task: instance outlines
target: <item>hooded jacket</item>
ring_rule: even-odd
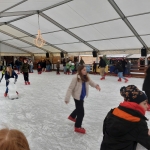
[[[103,135],[104,133],[103,139],[100,150],[136,150],[137,144],[138,143],[139,143],[149,150],[150,150],[150,137],[148,134],[149,128],[148,130],[147,123],[147,118],[143,115],[145,115],[145,111],[144,110],[141,106],[136,103],[132,102],[124,102],[120,104],[119,107],[111,110],[110,111],[107,115],[104,121],[103,128]]]

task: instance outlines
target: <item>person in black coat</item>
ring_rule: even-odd
[[[146,121],[148,120],[145,116],[145,111],[146,111],[148,107],[147,102],[147,96],[135,86],[134,85],[130,85],[126,87],[122,87],[120,90],[121,95],[123,96],[125,100],[119,106],[119,107],[113,109],[109,112],[104,120],[103,127],[103,139],[101,145],[100,150],[136,150],[137,144],[138,143],[139,143],[147,149],[150,150],[150,133]]]
[[[97,65],[94,60],[93,65],[93,73],[96,74],[96,69]]]
[[[124,76],[125,72],[126,66],[127,63],[124,58],[123,58],[121,62],[122,62],[123,74]]]
[[[146,94],[148,98],[148,102],[149,106],[148,110],[150,111],[150,66],[149,66],[146,71],[146,77],[145,77],[142,90],[145,91]]]
[[[102,59],[104,58],[100,57],[99,65],[100,71],[101,76],[102,76],[101,80],[104,80],[105,78],[105,72],[106,62]]]
[[[121,79],[124,79],[126,84],[127,81],[128,83],[128,79],[126,79],[123,75],[123,68],[121,63],[119,62],[117,62],[115,66],[114,73],[116,69],[117,71],[118,69],[118,77],[119,77],[118,81],[121,82]]]

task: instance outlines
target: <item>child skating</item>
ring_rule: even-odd
[[[89,77],[84,66],[79,66],[77,76],[75,76],[72,80],[72,81],[67,91],[65,99],[65,103],[68,104],[70,100],[71,94],[74,99],[75,103],[75,107],[76,107],[74,111],[72,112],[68,118],[70,120],[74,122],[75,122],[75,127],[74,131],[76,132],[83,133],[83,134],[87,132],[86,131],[83,127],[82,129],[82,123],[84,115],[84,100],[85,96],[88,97],[89,89],[89,85],[95,88],[100,91],[100,86],[92,81]]]
[[[30,85],[29,78],[29,68],[30,70],[29,64],[28,64],[26,59],[24,59],[24,62],[21,68],[21,72],[22,72],[24,77],[25,85],[28,85],[26,84]]]
[[[14,84],[17,80],[18,76],[13,69],[9,66],[8,66],[5,73],[6,86],[6,90],[4,94],[4,97],[7,97],[8,91],[9,80],[10,78],[14,78],[15,76],[15,79]],[[17,90],[16,93],[18,94]]]

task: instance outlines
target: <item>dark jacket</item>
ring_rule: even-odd
[[[95,68],[96,70],[97,64],[95,63],[93,63],[93,68]]]
[[[20,66],[20,64],[19,60],[16,60],[15,63],[16,66]]]
[[[145,91],[150,91],[150,66],[149,66],[146,72],[146,77],[145,77],[142,90]]]
[[[30,68],[28,63],[23,63],[22,67],[21,68],[21,72],[23,72],[27,73],[29,71],[29,67]]]
[[[104,121],[103,128],[103,135],[104,133],[103,139],[100,150],[136,150],[137,143],[139,143],[149,150],[150,150],[150,135],[149,137],[148,132],[147,121],[146,123],[147,118],[140,112],[138,110],[134,110],[134,106],[133,109],[125,106],[120,105],[119,107],[111,110],[107,115]],[[139,104],[134,103],[137,105]],[[128,103],[130,102],[125,102]]]
[[[102,58],[99,63],[99,67],[104,68],[106,67],[106,63]]]
[[[123,72],[123,68],[121,63],[117,63],[115,67],[114,71],[117,70],[119,71],[117,72]]]
[[[16,80],[18,77],[18,76],[13,69],[11,77],[10,75],[6,70],[5,75],[5,80],[8,80],[10,78],[14,78],[14,76]]]
[[[121,62],[122,64],[122,66],[124,69],[127,63],[125,60],[122,60]]]
[[[57,62],[56,67],[56,68],[60,68],[60,62]]]

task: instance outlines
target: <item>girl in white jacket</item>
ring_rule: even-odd
[[[75,130],[73,131],[81,133],[86,133],[86,131],[83,127],[82,129],[82,123],[84,115],[84,100],[85,96],[88,97],[89,89],[89,85],[95,88],[100,91],[100,89],[99,85],[94,83],[89,77],[86,71],[86,70],[85,66],[79,66],[77,76],[76,76],[73,78],[71,83],[67,91],[65,99],[65,103],[68,104],[70,100],[71,94],[74,99],[75,103],[75,105],[76,109],[74,110],[68,118],[70,120],[74,122],[75,122]]]

